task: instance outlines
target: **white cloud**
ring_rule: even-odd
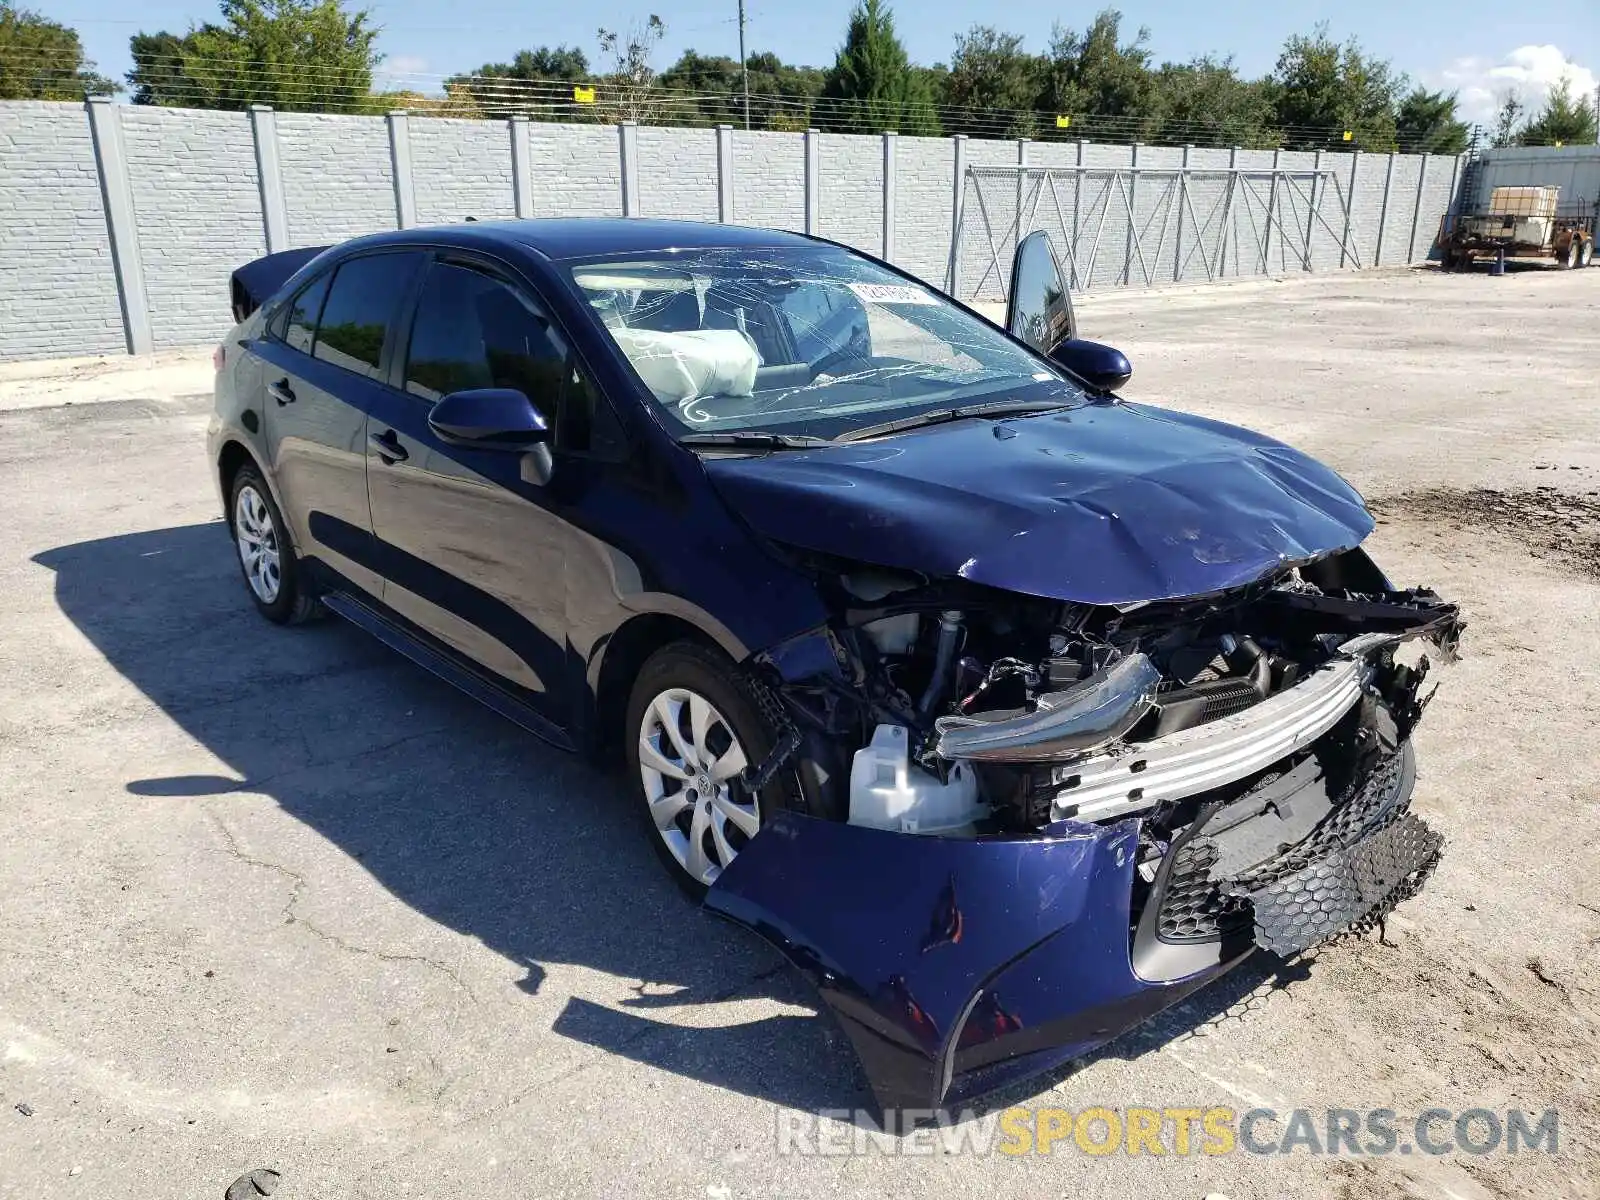
[[[1458,113],[1464,121],[1491,122],[1505,94],[1514,91],[1533,112],[1539,109],[1552,88],[1565,76],[1570,78],[1575,97],[1593,97],[1598,80],[1595,72],[1571,59],[1555,45],[1525,45],[1514,50],[1497,61],[1479,57],[1461,58],[1438,70],[1421,73],[1423,83],[1429,88],[1458,92]]]
[[[427,72],[428,61],[421,56],[409,55],[398,55],[385,58],[379,69],[381,74],[389,76],[402,76],[420,74]]]

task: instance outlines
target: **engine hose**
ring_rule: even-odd
[[[924,721],[929,720],[942,699],[951,674],[961,635],[963,613],[958,610],[947,610],[941,614],[933,672],[918,705],[918,715]]]

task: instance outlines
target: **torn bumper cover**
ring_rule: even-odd
[[[930,838],[779,813],[709,888],[707,907],[771,941],[810,978],[855,1048],[877,1101],[885,1111],[948,1107],[1044,1071],[1101,1045],[1218,978],[1261,945],[1287,956],[1379,918],[1414,892],[1439,858],[1440,838],[1406,810],[1413,778],[1409,746],[1301,846],[1231,876],[1218,873],[1218,845],[1200,824],[1186,854],[1176,847],[1137,913],[1134,906],[1139,820],[1099,826],[1063,820],[1030,837]],[[1179,911],[1203,903],[1222,923],[1192,936]],[[1319,781],[1291,781],[1303,796]]]

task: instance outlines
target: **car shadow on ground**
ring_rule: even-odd
[[[431,920],[478,940],[526,972],[518,987],[536,995],[551,964],[576,964],[639,982],[619,1007],[568,997],[552,1027],[566,1037],[678,1075],[797,1109],[868,1106],[867,1088],[847,1044],[800,977],[760,940],[697,909],[661,871],[620,778],[545,745],[337,619],[285,630],[262,621],[248,602],[223,524],[212,521],[62,546],[34,558],[56,576],[55,596],[63,612],[114,668],[234,774],[148,775],[130,760],[126,785],[132,794],[178,798],[261,793],[352,857],[396,898]],[[1275,976],[1272,968],[1252,962],[1170,1012],[1114,1042],[1094,1056],[1134,1058],[1228,1017]],[[766,996],[810,1011],[706,1029],[660,1020],[651,1011]],[[1053,1080],[1048,1077],[1013,1094],[1029,1096]]]

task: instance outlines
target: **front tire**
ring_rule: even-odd
[[[246,586],[258,611],[269,620],[279,624],[295,624],[310,619],[320,611],[287,535],[285,523],[259,471],[252,464],[239,468],[231,486],[229,522]]]
[[[757,769],[779,742],[783,717],[775,697],[721,652],[686,640],[668,645],[645,662],[632,689],[624,729],[629,782],[649,840],[671,876],[692,898],[699,899],[767,819],[780,810],[809,811],[797,770],[792,765],[779,772],[758,795],[747,792],[739,776],[746,769]]]
[[[1579,255],[1578,268],[1589,268],[1593,259],[1594,249],[1594,245],[1592,241],[1586,241],[1582,243]]]

